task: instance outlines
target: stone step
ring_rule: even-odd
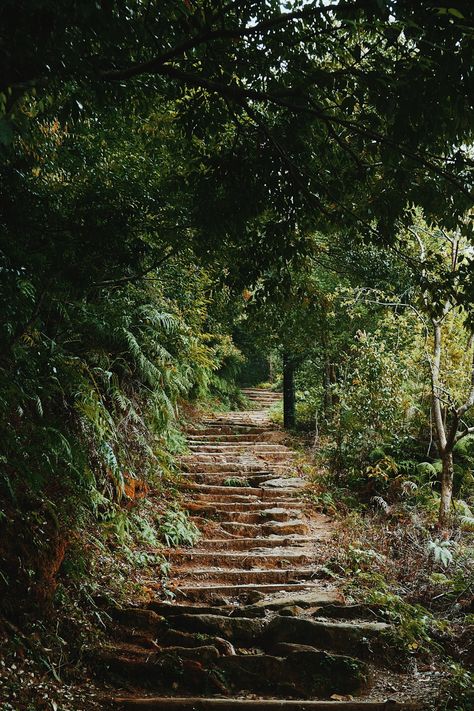
[[[241,480],[243,487],[249,485],[254,487],[258,486],[267,481],[274,479],[281,478],[277,475],[269,471],[265,471],[260,473],[253,472],[245,474],[241,474],[234,472],[182,472],[181,476],[190,480],[198,482],[205,480],[208,484],[222,484],[229,479],[237,480]],[[232,485],[239,485],[239,481]]]
[[[299,502],[294,496],[287,499],[280,496],[274,496],[275,492],[271,490],[271,495],[261,498],[255,495],[246,493],[247,487],[239,487],[240,493],[238,494],[225,492],[217,496],[212,494],[202,493],[194,493],[192,499],[193,503],[205,503],[219,507],[219,503],[239,502],[258,503],[263,507],[267,507],[275,501],[275,505],[284,504],[294,504]]]
[[[305,522],[298,520],[289,520],[285,521],[270,521],[264,524],[255,524],[243,522],[231,521],[223,521],[219,524],[223,530],[233,534],[233,535],[246,537],[255,536],[263,537],[269,535],[288,535],[299,534],[303,535],[309,533],[309,527]]]
[[[297,524],[304,524],[305,522],[301,515],[301,511],[297,509],[288,511],[281,509],[275,509],[273,513],[266,513],[272,509],[252,511],[213,510],[198,508],[194,509],[191,503],[187,507],[191,518],[196,517],[201,518],[205,521],[213,521],[224,527],[224,530],[230,530],[227,526],[265,526],[266,528],[276,525]],[[267,530],[264,535],[268,534]]]
[[[248,524],[252,526],[273,526],[278,523],[283,523],[300,524],[305,522],[297,514],[302,512],[298,509],[289,511],[281,508],[273,508],[261,509],[257,511],[231,511],[220,509],[210,509],[206,507],[199,506],[195,507],[191,504],[187,504],[187,508],[191,516],[198,516],[220,522],[222,526],[227,527],[228,525],[241,524]]]
[[[287,548],[276,553],[270,553],[266,550],[256,553],[228,551],[214,552],[203,550],[189,550],[181,549],[170,551],[167,555],[169,561],[181,564],[194,562],[199,565],[213,568],[218,567],[248,569],[252,567],[269,567],[284,568],[290,565],[307,565],[315,561],[315,557],[306,553],[298,552],[298,549]]]
[[[242,391],[245,396],[249,399],[260,401],[270,400],[277,401],[282,401],[282,394],[274,392],[261,392],[249,390],[245,390],[247,391]]]
[[[250,389],[246,389],[241,392],[249,399],[253,398],[259,400],[271,399],[276,400],[282,400],[283,398],[282,394],[275,391],[258,391]]]
[[[267,459],[273,464],[274,460],[279,466],[283,462],[288,461],[288,466],[292,466],[296,455],[291,455],[286,452],[266,452],[262,451],[258,452],[245,450],[237,451],[236,450],[230,451],[223,450],[216,452],[194,452],[180,456],[179,461],[182,463],[193,461],[200,462],[212,462],[223,463],[227,462],[231,465],[240,465],[244,468],[250,465],[261,470],[268,470],[269,466],[265,464]]]
[[[260,499],[257,497],[246,497],[233,494],[227,496],[222,494],[219,499],[213,500],[205,494],[196,494],[192,501],[193,502],[183,503],[183,506],[199,507],[205,516],[207,511],[210,515],[215,510],[227,511],[256,512],[269,509],[282,508],[287,511],[306,512],[297,499],[285,499],[281,497],[269,497],[265,499]]]
[[[201,433],[212,434],[243,434],[254,435],[256,434],[262,436],[270,434],[280,433],[280,431],[274,428],[269,426],[264,422],[250,424],[250,423],[234,421],[230,421],[220,420],[222,421],[208,422],[203,422],[201,428],[195,429],[190,434],[197,434]]]
[[[266,653],[285,656],[294,649],[295,645],[301,645],[339,654],[350,654],[358,658],[374,657],[375,664],[390,662],[390,655],[386,655],[385,660],[377,659],[381,652],[386,650],[386,645],[393,628],[384,622],[362,621],[318,620],[300,617],[274,614],[269,617],[246,617],[242,611],[240,617],[237,613],[230,616],[210,614],[180,614],[168,617],[168,623],[172,629],[221,637],[231,642],[264,650]]]
[[[237,607],[233,605],[206,606],[199,602],[190,604],[157,600],[148,603],[148,609],[156,613],[160,617],[174,617],[185,614],[200,615],[206,614],[227,617],[235,617],[239,613],[241,618],[248,618],[258,616],[266,617],[270,611],[277,612],[283,608],[296,606],[306,609],[310,608],[317,610],[317,614],[338,619],[348,619],[343,616],[345,610],[355,607],[344,605],[341,593],[333,589],[310,586],[302,590],[285,592],[273,591],[271,595],[262,595],[258,601],[248,605],[241,605]],[[365,619],[360,615],[353,619]],[[373,615],[369,621],[373,621]]]
[[[260,583],[246,584],[224,585],[182,585],[174,591],[178,599],[184,599],[190,601],[207,601],[212,600],[217,597],[219,598],[226,597],[230,599],[236,598],[243,594],[255,591],[265,594],[288,592],[309,591],[312,589],[320,590],[320,585],[309,582],[296,582],[294,583]]]
[[[233,551],[240,550],[253,551],[263,549],[269,549],[278,548],[286,546],[303,546],[308,545],[314,542],[314,538],[306,536],[295,536],[291,537],[285,536],[272,536],[270,537],[260,537],[212,539],[201,539],[199,545],[201,548],[209,550],[222,550]]]
[[[230,682],[229,686],[234,694],[243,691],[272,693],[292,691],[294,695],[302,697],[315,696],[328,696],[337,691],[345,693],[358,692],[367,685],[368,671],[364,664],[348,657],[331,655],[317,650],[302,650],[284,655],[277,654],[235,655],[222,657],[217,661],[216,666]]]
[[[175,585],[182,589],[181,582],[191,580],[196,581],[201,580],[210,583],[226,585],[237,584],[241,585],[256,584],[264,584],[268,583],[275,584],[281,582],[285,584],[295,581],[308,580],[315,574],[315,567],[306,568],[272,569],[256,569],[212,568],[193,569],[191,568],[173,568],[171,572],[173,576],[174,581],[169,583],[171,588]]]
[[[261,442],[262,435],[256,434],[234,434],[220,435],[215,433],[206,435],[198,434],[189,434],[188,432],[187,439],[190,443],[197,442],[207,442],[228,443],[230,444],[244,442],[252,445],[256,442]]]
[[[255,395],[249,394],[251,395],[245,395],[250,404],[250,410],[255,411],[264,411],[276,404],[282,403],[282,398],[278,397],[264,396],[266,397]]]
[[[274,442],[263,442],[258,440],[252,441],[244,441],[240,442],[230,441],[210,442],[206,440],[188,440],[188,445],[191,450],[206,450],[222,452],[234,449],[240,451],[249,449],[253,452],[258,451],[271,451],[295,453],[283,444]]]
[[[240,460],[244,455],[247,460],[250,458],[287,458],[289,461],[294,459],[298,456],[296,452],[290,452],[286,449],[273,447],[266,449],[254,446],[248,443],[244,446],[238,447],[232,444],[215,446],[200,443],[196,445],[188,445],[188,449],[190,450],[190,454],[185,455],[180,459],[185,459],[204,457],[209,460],[212,456],[219,460],[223,458]]]
[[[419,702],[373,701],[356,700],[348,701],[336,701],[302,700],[269,698],[247,699],[204,697],[166,697],[151,696],[147,697],[115,697],[112,702],[118,711],[124,711],[136,709],[145,709],[149,711],[233,711],[295,711],[422,711],[424,707]]]
[[[240,473],[231,470],[227,471],[214,472],[210,471],[194,472],[181,472],[181,475],[185,477],[191,478],[196,475],[203,476],[208,476],[211,478],[224,480],[228,478],[242,479],[244,481],[248,480],[251,478],[257,480],[259,478],[263,480],[274,478],[278,478],[278,475],[271,470],[261,466],[259,470],[251,472],[244,472]]]
[[[267,403],[283,402],[283,398],[277,393],[267,393],[267,394],[248,392],[250,393],[244,393],[245,397],[251,402],[255,402],[260,405],[264,405]]]
[[[253,433],[282,432],[269,422],[267,411],[259,412],[252,412],[252,420],[247,417],[223,417],[218,419],[206,421],[202,420],[202,427],[216,429],[221,427],[225,428],[229,428],[231,432],[239,433],[244,432]]]
[[[243,462],[233,461],[220,462],[204,461],[200,462],[192,461],[187,461],[182,464],[187,472],[211,473],[216,473],[223,472],[232,474],[233,472],[243,474],[261,471],[262,467],[261,463],[241,463]]]
[[[266,436],[274,436],[281,433],[273,429],[261,427],[256,427],[250,428],[244,425],[226,425],[222,424],[216,425],[207,425],[201,428],[192,428],[184,431],[188,437],[229,437],[238,436],[249,437],[257,441]]]
[[[296,510],[287,510],[284,508],[263,508],[259,505],[257,510],[241,510],[241,504],[230,504],[238,508],[226,508],[220,509],[216,507],[212,508],[208,506],[200,504],[195,504],[190,502],[185,505],[188,511],[193,515],[197,514],[219,521],[226,523],[243,523],[257,525],[269,524],[270,526],[274,522],[281,522],[296,521],[295,517],[301,510],[299,506]]]
[[[306,487],[306,482],[299,477],[278,476],[280,477],[273,477],[266,482],[265,485],[268,488],[284,489],[286,487],[290,487],[294,489],[300,489]]]
[[[237,609],[233,606],[209,606],[198,604],[177,603],[176,601],[164,601],[157,599],[148,603],[148,609],[153,611],[161,617],[169,618],[184,614],[210,614],[224,616],[229,616]]]
[[[283,445],[275,442],[207,442],[196,441],[192,442],[188,442],[188,446],[193,454],[215,454],[219,455],[231,452],[255,454],[257,452],[273,453],[280,454],[286,454],[294,456],[296,452],[292,451]]]
[[[307,535],[309,532],[309,525],[303,520],[296,518],[295,519],[281,520],[272,519],[264,523],[251,523],[239,521],[221,521],[220,525],[222,529],[235,535],[246,537],[253,536],[262,537],[274,535]]]
[[[188,446],[192,449],[212,448],[218,451],[226,451],[230,449],[235,449],[239,451],[246,450],[254,451],[258,450],[267,451],[284,451],[292,454],[292,450],[291,450],[280,442],[263,441],[259,440],[249,441],[224,441],[210,442],[205,439],[195,439],[193,440],[188,440]]]
[[[222,486],[210,484],[186,483],[185,487],[187,490],[210,494],[220,495],[229,493],[230,494],[242,494],[243,491],[250,495],[255,495],[261,498],[271,498],[275,496],[279,496],[283,498],[294,495],[295,491],[292,489],[275,488],[277,489],[258,487],[244,487]]]
[[[271,620],[264,631],[264,649],[275,649],[276,645],[283,643],[310,645],[323,649],[343,653],[349,653],[358,657],[365,658],[371,657],[375,663],[384,666],[390,665],[392,661],[391,655],[387,651],[388,647],[394,643],[390,638],[393,629],[389,624],[382,622],[365,622],[316,620],[299,617],[292,617],[276,615]]]
[[[242,464],[244,467],[250,465],[255,465],[261,468],[262,464],[258,459],[263,459],[266,461],[276,461],[279,463],[286,461],[289,463],[298,455],[285,452],[257,452],[253,451],[248,453],[244,450],[239,451],[233,450],[231,451],[222,451],[218,452],[204,451],[194,452],[181,456],[179,461],[182,463],[197,462],[210,462],[223,463],[228,462],[231,464]]]
[[[262,396],[250,394],[246,394],[246,398],[250,401],[251,405],[256,406],[264,410],[271,406],[282,402],[282,398],[277,396],[278,397],[266,396]],[[253,406],[251,409],[254,410]]]
[[[156,688],[161,688],[164,681],[171,682],[184,691],[203,687],[218,689],[223,693],[235,695],[244,691],[255,692],[291,691],[295,696],[328,696],[336,690],[343,692],[358,692],[366,685],[368,673],[364,663],[341,655],[330,655],[312,648],[275,655],[262,653],[254,654],[230,654],[220,656],[217,649],[209,644],[193,650],[177,648],[173,656],[168,653],[145,653],[129,656],[117,650],[116,657],[112,653],[103,660],[108,662],[109,670],[125,679],[136,682],[137,676]]]

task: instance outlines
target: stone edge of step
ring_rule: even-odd
[[[394,700],[380,701],[331,701],[309,700],[263,699],[235,699],[208,697],[185,697],[181,698],[161,697],[128,698],[123,697],[115,697],[108,700],[120,709],[145,708],[166,711],[171,710],[175,711],[184,710],[204,711],[208,709],[223,711],[234,708],[243,711],[259,708],[263,711],[276,711],[280,709],[294,709],[298,711],[332,711],[422,711],[427,707],[419,702],[398,702]]]

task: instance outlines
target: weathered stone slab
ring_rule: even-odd
[[[274,596],[269,599],[264,599],[255,603],[253,607],[271,610],[277,610],[284,607],[292,607],[297,606],[303,608],[317,607],[321,606],[330,605],[335,606],[342,605],[342,596],[338,591],[319,589],[313,591],[295,592],[289,592]]]
[[[348,652],[357,656],[367,657],[383,648],[386,639],[391,627],[385,623],[365,622],[354,624],[339,622],[321,622],[313,620],[293,617],[275,616],[266,627],[264,638],[267,649],[272,649],[276,643],[286,642],[310,645],[317,648],[339,652]]]
[[[268,621],[258,618],[230,617],[225,617],[218,615],[203,614],[201,615],[179,615],[175,617],[168,617],[169,623],[173,628],[190,632],[195,632],[214,635],[225,638],[233,643],[250,644],[257,643],[261,638]]]

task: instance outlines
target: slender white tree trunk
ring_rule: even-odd
[[[441,497],[439,513],[439,522],[440,526],[445,527],[448,525],[450,516],[450,511],[452,499],[453,487],[454,466],[453,461],[453,455],[452,451],[444,452],[442,455],[441,492]]]

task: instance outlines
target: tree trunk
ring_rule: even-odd
[[[333,401],[331,383],[332,385],[331,376],[331,365],[327,357],[325,361],[324,376],[324,411],[327,419],[331,417],[333,405]]]
[[[440,526],[445,527],[448,525],[450,514],[453,486],[453,477],[454,473],[453,456],[452,451],[451,451],[441,453],[442,462],[441,485],[441,498],[439,514],[439,522]]]
[[[288,353],[284,353],[283,358],[283,399],[284,421],[284,428],[287,429],[294,428],[295,424],[295,402],[294,369],[294,363],[291,357]]]

